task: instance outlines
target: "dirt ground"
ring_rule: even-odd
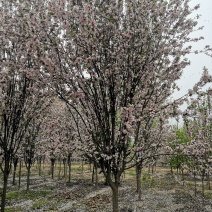
[[[71,182],[65,185],[64,180],[57,177],[53,180],[51,179],[50,175],[44,176],[32,175],[30,183],[30,191],[26,193],[26,176],[22,176],[21,190],[17,190],[17,186],[11,186],[11,178],[9,183],[7,197],[6,208],[6,212],[23,212],[40,211],[77,212],[111,212],[111,189],[107,186],[104,183],[103,177],[100,176],[99,183],[97,187],[91,182],[91,173],[87,170],[83,174],[79,171],[73,172]],[[136,192],[136,188],[135,175],[134,171],[127,172],[122,181],[119,191],[119,204],[121,212],[153,212],[157,211],[164,212],[205,212],[212,212],[212,191],[206,190],[204,198],[200,191],[195,198],[194,193],[194,189],[192,183],[187,183],[184,187],[177,178],[172,176],[167,170],[158,169],[151,177],[145,171],[142,176],[142,197],[141,201],[138,201],[138,196]]]

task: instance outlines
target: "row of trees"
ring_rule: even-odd
[[[2,159],[2,170],[4,174],[4,186],[2,198],[1,210],[4,212],[7,181],[10,172],[12,160],[21,148],[25,148],[24,157],[29,171],[32,162],[31,158],[36,148],[35,141],[38,140],[40,151],[36,150],[36,154],[49,147],[48,154],[53,166],[58,149],[64,149],[69,153],[75,148],[80,151],[91,161],[99,166],[112,190],[113,211],[118,211],[118,189],[122,175],[126,169],[136,166],[139,180],[142,167],[146,161],[156,155],[161,154],[160,149],[167,137],[168,121],[169,116],[176,116],[178,106],[186,100],[187,96],[173,102],[169,98],[177,87],[176,81],[180,78],[184,68],[190,64],[185,56],[193,52],[191,44],[203,38],[190,38],[189,34],[196,29],[198,17],[191,19],[189,15],[199,7],[190,8],[188,0],[171,1],[153,0],[137,1],[133,0],[89,1],[66,1],[62,0],[48,1],[1,1],[0,35],[0,60],[1,64],[0,110],[1,117],[0,134],[0,143]],[[52,95],[56,95],[67,104],[69,116],[64,113],[66,107],[60,104],[60,111],[55,104],[50,110]],[[189,93],[198,92],[198,88],[212,79],[205,72],[201,80]],[[204,50],[208,55],[210,49],[207,45]],[[73,140],[77,141],[74,146],[69,142]],[[140,191],[140,184],[138,180],[138,191]],[[48,109],[50,113],[44,111]]]
[[[167,150],[172,155],[170,159],[170,166],[182,171],[182,177],[185,169],[194,177],[195,187],[195,196],[196,194],[196,177],[200,176],[202,183],[202,192],[204,195],[204,181],[206,177],[210,188],[210,176],[211,172],[212,152],[212,116],[211,105],[212,101],[211,90],[209,89],[207,93],[199,93],[199,96],[196,98],[192,98],[188,106],[187,110],[183,113],[184,123],[183,127],[179,129],[173,129],[177,132],[175,138],[172,137],[172,141],[168,140],[170,142],[167,146]]]

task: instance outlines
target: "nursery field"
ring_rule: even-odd
[[[109,186],[105,185],[103,176],[99,173],[98,178],[98,185],[92,184],[92,171],[88,165],[84,165],[82,170],[82,164],[74,164],[72,167],[71,180],[69,183],[67,177],[64,177],[64,173],[56,166],[54,179],[52,180],[48,165],[42,168],[41,176],[38,175],[38,171],[36,165],[32,167],[30,179],[30,188],[28,192],[26,190],[26,170],[22,170],[20,189],[18,189],[18,175],[16,178],[16,184],[12,186],[12,175],[9,179],[6,206],[5,212],[41,211],[62,211],[73,212],[77,211],[88,212],[96,211],[103,212],[103,211],[108,212],[112,211],[111,190]],[[192,178],[185,176],[185,183],[184,187],[180,176],[177,177],[176,172],[173,176],[167,167],[157,167],[156,171],[153,174],[149,174],[147,168],[144,169],[142,173],[142,196],[141,201],[138,201],[138,196],[136,192],[136,175],[134,169],[128,170],[122,180],[119,191],[119,199],[120,211],[137,212],[141,211],[146,212],[162,211],[166,212],[183,211],[187,212],[190,211],[195,212],[212,211],[212,191],[208,190],[207,182],[205,182],[205,188],[204,195],[202,195],[201,190],[202,190],[200,180],[197,180],[197,196],[194,195],[194,184]]]

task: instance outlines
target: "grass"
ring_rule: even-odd
[[[43,201],[42,199],[37,201],[32,205],[32,209],[39,209],[43,206],[48,204],[49,202],[49,201],[44,199]]]
[[[19,196],[19,192],[17,191],[11,191],[7,193],[6,198],[10,199],[14,199],[18,197]]]
[[[206,191],[205,192],[204,196],[208,199],[212,199],[212,191],[208,191],[210,190]]]
[[[157,204],[156,207],[158,210],[165,208],[166,208],[166,204],[162,202],[161,202]]]
[[[31,190],[27,192],[25,191],[11,191],[7,193],[7,197],[5,198],[10,199],[36,199],[42,197],[43,197],[52,193],[52,191],[46,190],[42,190],[38,191],[34,190]]]
[[[136,176],[136,172],[135,169],[130,169],[125,171],[125,176],[135,177]]]
[[[21,207],[11,207],[9,208],[5,208],[5,212],[15,212],[13,211],[18,212],[22,212],[23,211]]]
[[[154,187],[156,185],[156,181],[154,177],[152,177],[149,173],[143,172],[142,175],[142,183],[147,186],[150,187]]]
[[[39,210],[43,208],[47,208],[53,210],[58,208],[56,204],[60,204],[63,202],[69,201],[61,196],[52,197],[51,194],[54,194],[51,187],[48,185],[43,185],[40,191],[36,189],[30,190],[27,192],[24,190],[19,191],[13,189],[17,189],[17,186],[12,186],[8,192],[6,197],[9,201],[7,202],[11,204],[11,207],[6,208],[5,212],[11,212],[15,211],[18,212],[23,211],[23,207],[21,210],[20,206],[12,207],[12,203],[17,200],[19,201],[24,200],[34,200],[31,206],[31,210]],[[148,173],[148,168],[142,169],[141,180],[142,185],[149,190],[156,189],[161,189],[168,188],[171,193],[172,188],[174,194],[179,185],[175,183],[175,180],[171,181],[173,178],[169,171],[171,171],[167,168],[163,168],[157,167],[156,174],[152,175]],[[84,175],[81,174],[82,170],[81,164],[72,164],[72,168],[71,173],[72,179],[78,182],[77,180],[82,178],[83,180],[87,179],[91,181],[92,172],[88,172],[90,169],[88,164],[84,164]],[[136,174],[135,167],[125,171],[125,177],[123,177],[123,183],[128,180],[133,183],[136,188]],[[186,178],[186,187],[189,187],[191,191],[195,188],[192,180],[190,178]],[[42,169],[42,173],[45,173],[45,178],[50,178],[47,173],[48,173],[50,169],[48,165]],[[212,200],[212,191],[205,190],[205,198]],[[157,210],[159,211],[166,207],[165,203],[157,203]],[[55,167],[55,178],[57,181],[58,177],[59,165],[57,164]],[[38,170],[33,166],[31,170],[32,175],[38,175]],[[61,174],[60,176],[62,180],[61,183],[63,183],[63,164],[61,167]],[[104,182],[104,178],[102,174],[98,176],[100,181]],[[79,202],[73,204],[73,208],[79,208]],[[68,175],[68,167],[67,169],[67,177]],[[44,177],[42,174],[41,177]],[[48,198],[45,197],[48,195]],[[164,177],[160,177],[164,175]]]
[[[72,171],[82,172],[82,167],[77,166],[73,166],[72,168],[71,166]],[[87,167],[86,169],[84,166],[83,171],[87,171]]]

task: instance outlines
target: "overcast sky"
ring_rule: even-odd
[[[205,65],[208,69],[210,74],[212,74],[212,58],[205,55],[199,54],[197,55],[193,54],[189,56],[189,60],[191,61],[191,65],[185,69],[183,75],[179,81],[178,82],[178,86],[179,84],[181,90],[177,92],[175,92],[173,96],[174,98],[175,99],[180,97],[186,93],[188,89],[193,87],[193,86],[198,80],[201,76],[202,70]],[[197,43],[193,43],[192,46],[199,50],[203,48],[206,45],[210,45],[212,48],[212,0],[191,0],[191,5],[193,6],[199,4],[200,4],[200,9],[196,13],[201,15],[201,16],[199,20],[199,26],[205,26],[204,29],[195,34],[199,35],[197,36],[202,36],[206,39]],[[212,87],[212,83],[207,87]]]

